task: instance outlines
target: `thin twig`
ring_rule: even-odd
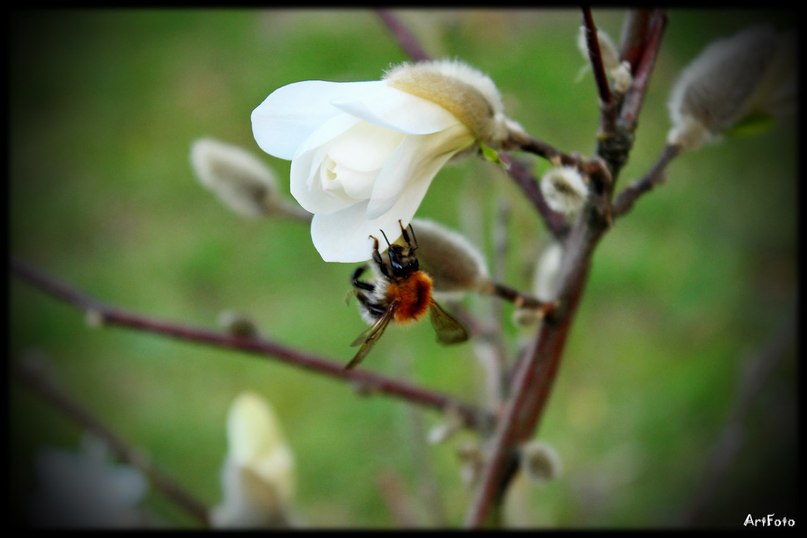
[[[401,23],[398,17],[389,10],[385,9],[377,9],[376,12],[379,17],[387,27],[393,34],[395,39],[407,55],[416,61],[423,61],[431,59],[427,53],[426,53],[417,40],[411,33],[406,26]]]
[[[507,349],[502,329],[504,325],[504,310],[501,301],[491,301],[490,305],[492,322],[498,329],[489,343],[492,347],[491,375],[490,384],[491,392],[489,400],[497,410],[504,399],[508,397],[508,385],[506,377],[507,367]],[[508,240],[508,227],[511,209],[509,203],[499,198],[493,222],[492,229],[493,254],[491,263],[493,280],[501,282],[506,278],[507,268]]]
[[[588,48],[589,56],[593,71],[602,108],[605,109],[609,107],[612,101],[612,97],[604,65],[598,37],[598,31],[593,19],[590,7],[583,7],[582,10],[584,27],[586,32],[586,40]]]
[[[431,525],[437,527],[444,527],[447,520],[442,496],[440,490],[439,483],[435,474],[427,441],[428,435],[424,420],[423,411],[409,406],[407,410],[408,424],[412,439],[410,443],[414,456],[417,472],[417,487],[419,504],[428,516]]]
[[[519,150],[539,156],[549,161],[556,166],[560,165],[575,166],[579,165],[580,160],[577,156],[562,152],[550,144],[531,136],[518,140],[518,148]]]
[[[45,292],[82,310],[97,323],[131,328],[188,341],[231,349],[278,360],[285,363],[351,383],[363,394],[382,394],[403,399],[410,403],[442,410],[450,408],[456,409],[462,418],[465,426],[485,431],[493,425],[494,417],[490,412],[457,400],[450,396],[364,370],[345,370],[343,362],[324,358],[279,344],[265,339],[236,336],[207,329],[163,321],[108,306],[56,280],[34,267],[12,256],[12,271],[28,283]]]
[[[394,523],[397,528],[417,528],[418,520],[403,481],[400,476],[390,471],[381,471],[375,479],[381,498],[389,511]]]
[[[633,74],[633,83],[625,96],[620,118],[624,128],[630,132],[634,131],[640,110],[644,100],[652,71],[654,67],[667,21],[667,16],[664,10],[660,9],[654,11],[650,17],[648,32],[646,43],[637,66]]]
[[[666,176],[666,169],[669,163],[677,156],[681,153],[681,147],[676,145],[666,145],[657,160],[648,172],[641,178],[632,182],[631,184],[620,192],[613,204],[612,214],[616,218],[628,213],[639,198],[663,182]]]
[[[538,311],[537,314],[542,317],[555,308],[557,304],[554,302],[546,302],[530,295],[525,294],[513,288],[501,283],[491,281],[486,288],[482,289],[482,293],[490,294],[512,303],[518,308],[533,309]]]
[[[649,24],[652,13],[652,9],[632,9],[627,12],[624,21],[620,41],[620,60],[629,62],[632,74],[636,72],[643,53],[646,46]]]
[[[564,216],[549,207],[539,187],[538,181],[524,162],[502,151],[499,158],[507,165],[508,174],[532,204],[548,229],[556,239],[562,240],[568,235],[570,228]]]
[[[173,479],[150,463],[149,459],[112,431],[106,424],[73,398],[49,373],[45,367],[21,361],[12,361],[12,367],[20,379],[39,396],[51,404],[71,420],[86,430],[91,432],[105,442],[115,455],[134,466],[146,476],[152,485],[173,501],[201,524],[208,526],[208,508]]]

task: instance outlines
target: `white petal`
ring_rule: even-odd
[[[347,113],[365,120],[371,123],[409,134],[428,134],[443,130],[451,126],[460,123],[458,119],[449,112],[435,103],[383,84],[372,86],[365,86],[346,98],[333,101],[334,106]]]
[[[366,86],[386,85],[380,81],[353,82],[345,83],[318,81],[303,81],[284,86],[271,93],[251,114],[253,134],[259,146],[266,152],[277,157],[290,160],[304,141],[325,122],[341,112],[331,104],[333,100],[345,99],[355,92],[361,94]]]
[[[400,219],[405,227],[411,221],[429,187],[434,176],[422,177],[411,183],[388,212],[374,219],[367,219],[367,202],[358,203],[335,213],[314,215],[311,227],[311,236],[315,247],[325,262],[338,262],[349,263],[369,260],[372,253],[372,241],[368,237],[372,235],[380,238],[383,243],[379,230],[383,229],[390,241],[395,241],[401,234],[398,220]]]
[[[328,142],[360,121],[356,119],[340,113],[320,127],[301,147],[302,151],[295,155],[292,160],[290,172],[290,191],[292,195],[303,208],[311,213],[328,213],[340,210],[352,204],[353,200],[345,199],[323,191],[320,187],[319,177],[320,169],[329,149]]]
[[[408,136],[397,150],[390,157],[376,180],[368,207],[367,218],[374,219],[387,212],[397,202],[398,198],[408,185],[419,178],[433,178],[442,166],[455,154],[473,144],[473,137],[463,125],[457,124],[444,131],[425,136]]]

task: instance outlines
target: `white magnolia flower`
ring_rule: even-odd
[[[290,192],[305,210],[314,214],[310,232],[314,245],[325,261],[346,262],[364,261],[370,259],[372,242],[367,237],[383,228],[392,242],[400,236],[398,221],[409,224],[439,169],[450,159],[483,143],[495,148],[503,147],[525,134],[517,124],[505,117],[499,92],[487,76],[458,61],[432,61],[398,66],[388,71],[381,81],[344,82],[306,81],[286,85],[272,92],[252,113],[253,134],[259,146],[269,154],[291,161]]]
[[[756,26],[712,43],[694,60],[684,70],[673,87],[668,104],[672,126],[668,134],[668,143],[678,145],[686,149],[695,149],[718,138],[723,133],[744,121],[757,115],[782,116],[791,113],[795,97],[795,36],[791,33],[780,34],[769,26]]]
[[[102,441],[86,433],[82,438],[80,451],[76,452],[43,447],[39,452],[35,460],[38,489],[30,500],[28,511],[32,524],[37,527],[60,528],[136,528],[149,524],[137,506],[147,493],[147,482],[138,470],[129,465],[110,463],[108,448]]]
[[[285,439],[278,419],[269,403],[255,393],[243,392],[235,399],[230,408],[227,423],[228,453],[221,475],[223,494],[223,502],[211,510],[211,525],[215,528],[243,528],[289,526],[289,510],[294,490],[294,457]]]

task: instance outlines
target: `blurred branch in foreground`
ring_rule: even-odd
[[[120,437],[101,420],[73,398],[57,381],[39,357],[30,355],[20,360],[12,361],[12,368],[17,378],[40,397],[52,405],[76,424],[96,435],[109,446],[113,453],[139,470],[147,477],[153,486],[162,492],[202,525],[208,526],[207,507],[188,492],[171,477],[155,467],[145,456]]]
[[[751,413],[759,402],[760,397],[775,370],[788,356],[788,352],[795,345],[796,323],[795,315],[789,313],[762,345],[741,359],[734,400],[724,425],[703,466],[694,499],[686,509],[682,517],[684,526],[690,527],[705,515],[725,484],[728,475],[734,466],[744,443]]]

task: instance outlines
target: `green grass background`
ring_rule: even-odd
[[[281,220],[246,221],[231,213],[198,184],[188,162],[193,140],[206,135],[251,149],[276,171],[286,195],[289,163],[261,153],[252,137],[249,114],[275,87],[301,80],[371,80],[406,57],[374,14],[365,10],[76,10],[19,10],[11,13],[9,77],[10,251],[105,302],[160,318],[215,328],[219,311],[230,308],[249,314],[269,339],[344,361],[351,357],[350,342],[364,327],[353,306],[343,305],[352,265],[322,263],[311,243],[307,225]],[[530,492],[532,525],[564,528],[678,526],[697,493],[704,463],[731,410],[745,361],[794,310],[796,287],[796,135],[793,121],[758,137],[733,139],[683,156],[670,165],[668,181],[617,223],[596,252],[593,269],[539,436],[557,449],[565,466],[562,478]],[[226,452],[225,419],[229,403],[243,389],[257,390],[276,407],[297,460],[296,511],[312,527],[392,527],[396,524],[379,491],[378,476],[391,474],[411,497],[419,525],[459,526],[472,495],[459,478],[458,439],[420,451],[413,424],[435,425],[441,417],[383,397],[362,397],[344,384],[270,361],[128,330],[89,328],[82,314],[21,283],[9,276],[9,361],[35,348],[46,354],[67,390],[209,506],[220,501],[219,471]],[[491,75],[502,92],[508,112],[531,133],[567,151],[592,152],[599,121],[593,76],[573,81],[584,61],[575,47],[579,11],[410,11],[399,12],[433,56],[459,57]],[[698,522],[737,528],[748,514],[795,515],[796,423],[795,343],[751,407],[744,445]],[[488,163],[472,159],[441,171],[418,214],[466,231],[489,254],[493,216],[501,202],[509,206],[507,283],[526,290],[538,244],[546,235],[536,214],[504,175]],[[673,10],[637,132],[637,140],[620,184],[642,175],[657,156],[669,127],[665,100],[677,73],[710,40],[764,20],[784,29],[795,24],[792,12]],[[469,346],[438,348],[427,324],[407,329],[390,329],[364,367],[442,390],[474,403],[482,400],[481,373]],[[8,437],[10,486],[17,516],[34,486],[33,456],[38,446],[77,447],[79,430],[10,377]],[[168,526],[193,527],[191,520],[153,491],[146,503]],[[618,41],[623,10],[594,10],[597,24]],[[443,506],[428,505],[420,493],[424,466],[432,470]],[[512,348],[523,334],[509,323],[510,306],[503,306]],[[487,313],[489,299],[468,299],[465,304]]]

